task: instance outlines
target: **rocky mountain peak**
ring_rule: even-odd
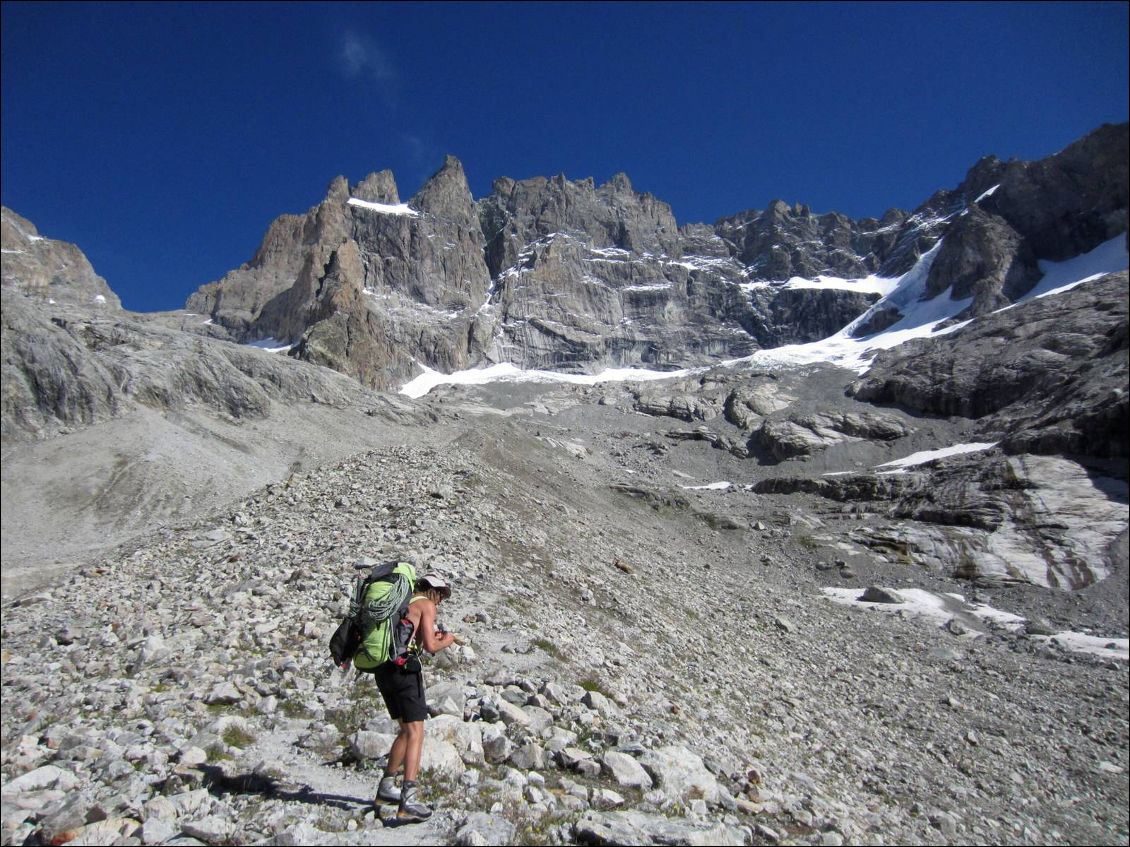
[[[774,199],[768,205],[765,214],[773,218],[785,218],[793,215],[793,210],[788,203],[780,199]]]
[[[443,166],[427,180],[410,202],[410,206],[424,212],[451,219],[464,225],[477,227],[477,218],[474,207],[474,202],[461,161],[453,155],[447,155]]]
[[[34,224],[7,207],[0,207],[0,237],[5,249],[16,249],[20,244],[40,237],[37,229]]]
[[[628,193],[633,192],[632,184],[627,174],[623,172],[618,172],[610,178],[608,182],[601,186],[602,189],[608,189],[613,193]]]
[[[350,189],[348,181],[345,176],[339,175],[332,180],[328,186],[325,197],[324,202],[328,203],[343,204],[347,202],[350,196]]]
[[[911,213],[891,208],[881,217],[856,220],[835,211],[815,214],[809,206],[774,198],[767,206],[680,230],[669,204],[636,189],[622,172],[598,186],[591,177],[497,178],[488,196],[474,202],[461,161],[451,155],[409,202],[413,213],[345,205],[349,194],[343,180],[334,182],[328,201],[304,216],[284,216],[273,223],[248,277],[235,273],[191,302],[243,338],[272,336],[294,340],[346,301],[336,296],[310,307],[326,288],[324,279],[335,251],[348,240],[357,243],[357,261],[337,259],[350,291],[372,295],[348,300],[353,329],[334,333],[334,345],[370,332],[395,336],[410,348],[375,385],[411,376],[411,359],[442,370],[456,363],[513,362],[528,367],[583,369],[661,362],[679,367],[748,354],[757,348],[811,341],[831,335],[868,309],[879,296],[823,283],[806,289],[778,285],[791,279],[900,277],[945,237],[945,245],[930,269],[926,294],[973,301],[965,318],[998,309],[1026,293],[1041,275],[1038,262],[1075,256],[1126,230],[1126,126],[1102,128],[1045,161],[1024,162],[985,157],[972,167],[959,187],[940,189]],[[372,203],[398,205],[393,174],[382,170],[354,187],[354,196]],[[381,374],[380,361],[361,362],[343,347],[319,361],[350,362],[347,373]],[[893,306],[857,330],[866,334],[901,317]],[[350,351],[371,348],[348,341]]]
[[[376,173],[371,173],[363,180],[352,188],[352,197],[369,202],[395,205],[400,203],[399,196],[393,172],[387,169]]]
[[[3,251],[2,287],[17,291],[33,299],[69,304],[86,308],[117,310],[121,308],[120,300],[103,278],[97,275],[88,259],[76,245],[39,235],[36,225],[6,207],[0,207],[0,247]]]
[[[1060,261],[1085,252],[1127,230],[1127,197],[1130,192],[1130,135],[1127,124],[1105,124],[1052,156],[1033,162],[1011,161],[1002,163],[994,157],[983,158],[970,170],[958,191],[988,211],[1004,218],[1026,241],[1037,259]]]

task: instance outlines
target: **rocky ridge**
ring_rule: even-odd
[[[893,404],[925,414],[979,419],[984,439],[1000,440],[1009,452],[1060,453],[1126,459],[1127,444],[1124,435],[1130,425],[1130,399],[1126,392],[1128,368],[1128,276],[1122,271],[1053,298],[1044,298],[988,316],[953,335],[912,341],[878,354],[866,375],[850,386],[855,398],[877,404]]]
[[[253,261],[189,298],[188,308],[208,315],[242,341],[270,336],[295,344],[293,355],[333,367],[377,388],[398,384],[419,371],[420,364],[447,372],[485,362],[511,362],[525,367],[583,371],[621,365],[688,366],[747,355],[754,350],[826,338],[862,314],[879,298],[838,284],[789,287],[790,278],[900,276],[943,240],[928,279],[927,295],[972,301],[960,318],[990,313],[1018,299],[1040,279],[1039,260],[1059,261],[1087,251],[1127,229],[1127,125],[1107,125],[1044,161],[1003,163],[990,156],[976,164],[958,188],[939,191],[910,214],[898,210],[860,221],[780,201],[706,225],[677,226],[671,207],[649,194],[636,192],[622,173],[599,187],[591,180],[500,178],[489,196],[473,202],[462,167],[453,156],[402,209],[391,172],[380,172],[351,187],[343,177],[334,181],[325,200],[304,216],[285,216],[274,222]],[[869,321],[858,333],[876,332],[901,317],[894,309]]]
[[[167,327],[152,319],[123,312],[108,314],[56,304],[47,307],[7,288],[3,292],[3,436],[5,441],[48,437],[120,416],[140,407],[166,411],[201,405],[233,419],[260,418],[269,415],[273,406],[307,402],[340,407],[361,402],[364,392],[356,382],[321,367],[283,361],[267,352]]]
[[[42,302],[73,304],[100,309],[112,313],[121,309],[120,301],[103,278],[96,274],[88,259],[76,245],[41,236],[35,225],[6,207],[0,209],[0,250],[3,256],[2,286],[5,291],[14,290]]]

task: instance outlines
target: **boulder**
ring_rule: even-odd
[[[601,759],[605,769],[617,785],[626,788],[650,789],[653,785],[653,781],[644,768],[636,759],[629,755],[615,751],[606,751]]]
[[[639,762],[652,778],[657,787],[668,797],[679,802],[686,803],[700,799],[711,805],[719,803],[722,798],[720,787],[715,778],[706,768],[701,757],[684,747],[671,745],[653,750],[648,750],[640,757]]]

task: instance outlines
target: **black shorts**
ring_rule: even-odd
[[[376,682],[390,715],[394,720],[410,722],[427,720],[428,714],[422,672],[409,673],[389,662],[373,671]]]

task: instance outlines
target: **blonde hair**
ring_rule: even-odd
[[[435,604],[437,604],[444,598],[444,594],[438,589],[429,586],[427,587],[418,587],[415,592],[417,595],[425,597]]]

